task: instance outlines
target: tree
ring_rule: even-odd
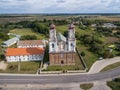
[[[0,59],[3,60],[5,59],[5,55],[4,54],[0,54]]]
[[[38,38],[34,35],[23,35],[25,36],[21,36],[20,40],[36,40]]]
[[[68,31],[64,31],[64,34],[62,34],[66,37],[68,37]]]
[[[0,39],[3,40],[8,40],[9,38],[9,37],[6,33],[2,32],[0,32]]]
[[[85,56],[85,52],[83,50],[81,53],[81,56]]]
[[[101,54],[103,51],[103,46],[100,44],[94,43],[96,44],[92,44],[90,48],[91,51],[97,54]]]
[[[109,51],[105,51],[103,55],[105,59],[106,58],[111,58],[115,56],[110,52]]]

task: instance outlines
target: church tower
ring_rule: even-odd
[[[50,25],[49,36],[49,52],[56,52],[58,50],[57,47],[57,43],[56,32],[55,25],[53,24]]]
[[[75,49],[76,45],[75,32],[75,26],[72,24],[70,24],[68,28],[68,51],[75,52],[76,50]]]

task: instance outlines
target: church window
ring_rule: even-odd
[[[62,59],[61,64],[64,64],[64,61]]]
[[[52,44],[52,48],[54,48],[54,44]]]

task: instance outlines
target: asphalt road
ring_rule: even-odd
[[[116,78],[114,77],[119,77],[120,75],[120,67],[117,68],[103,73],[89,74],[83,74],[77,75],[79,74],[73,75],[56,75],[50,76],[52,75],[48,76],[38,76],[40,75],[36,76],[37,75],[33,76],[28,76],[16,75],[18,76],[10,75],[0,75],[0,85],[5,84],[52,84],[56,83],[54,84],[61,83],[78,83],[82,82],[97,81],[102,80]]]

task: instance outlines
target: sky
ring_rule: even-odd
[[[120,0],[0,0],[0,14],[15,13],[51,13],[49,14],[54,13],[120,13]]]

